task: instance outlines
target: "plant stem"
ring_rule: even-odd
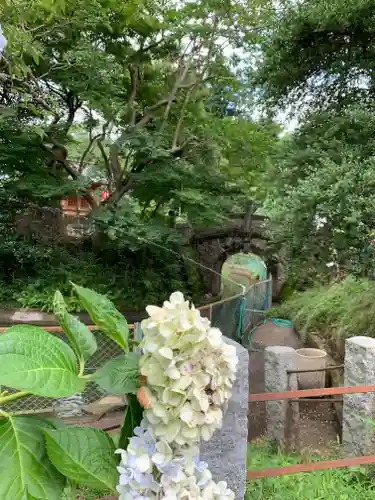
[[[85,362],[82,360],[81,359],[79,365],[80,367],[78,376],[81,377],[83,376],[85,367]]]
[[[70,496],[72,500],[76,500],[76,484],[71,481],[69,481],[69,496]]]
[[[0,398],[0,405],[6,404],[14,401],[31,395],[31,393],[21,391],[16,393],[1,397]]]

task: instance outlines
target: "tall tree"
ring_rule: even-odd
[[[111,234],[142,235],[165,237],[164,228],[172,213],[194,224],[203,224],[224,217],[230,208],[234,196],[243,195],[243,186],[233,181],[225,166],[234,152],[228,145],[227,128],[216,125],[223,118],[206,105],[220,84],[245,92],[246,82],[234,56],[239,47],[244,54],[251,53],[259,35],[259,25],[268,17],[272,2],[243,2],[210,0],[183,3],[152,0],[121,2],[117,0],[57,0],[53,2],[17,0],[6,3],[2,14],[3,26],[10,43],[1,65],[3,88],[2,103],[16,113],[18,119],[21,113],[27,114],[27,124],[44,156],[42,163],[45,176],[50,176],[50,183],[40,182],[39,171],[17,180],[35,196],[59,196],[68,189],[81,191],[92,208],[92,216],[104,227],[111,227]],[[87,190],[93,178],[100,178],[107,187],[109,195],[106,200],[100,200]],[[245,126],[243,140],[248,140]],[[221,134],[212,135],[213,128]],[[255,166],[242,165],[245,170]]]
[[[343,2],[339,0],[303,0],[299,2],[288,2],[282,11],[269,37],[263,39],[262,50],[262,60],[256,79],[261,85],[268,104],[286,107],[291,106],[294,111],[317,109],[328,105],[341,106],[354,101],[373,102],[374,96],[374,77],[375,55],[374,30],[375,2],[371,0],[350,0]]]
[[[282,245],[291,270],[300,281],[309,281],[328,274],[326,264],[333,260],[341,266],[357,273],[366,273],[372,266],[373,248],[370,244],[375,226],[372,207],[374,178],[374,83],[375,56],[374,29],[375,1],[370,0],[350,0],[346,2],[315,0],[289,3],[282,11],[270,37],[264,40],[262,57],[256,77],[266,109],[274,113],[291,114],[299,120],[298,128],[281,143],[279,153],[274,160],[274,188],[268,200],[268,209],[272,219],[272,233],[278,246]]]

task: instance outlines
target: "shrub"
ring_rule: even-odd
[[[13,253],[9,256],[0,253],[0,261],[2,265],[0,272],[0,302],[2,306],[33,308],[50,312],[53,308],[52,300],[55,289],[59,289],[65,296],[69,311],[79,311],[80,305],[75,295],[71,291],[70,280],[74,280],[80,285],[95,289],[109,297],[119,308],[132,311],[143,310],[147,304],[159,302],[167,298],[172,291],[178,289],[195,299],[203,295],[199,272],[192,273],[186,269],[183,260],[164,252],[122,252],[110,250],[95,251],[78,246],[61,245],[48,247],[35,247],[31,257],[22,261],[16,261]],[[38,258],[34,259],[36,253]]]
[[[365,334],[375,338],[375,283],[365,278],[357,279],[352,276],[348,276],[344,280],[323,286],[316,286],[303,292],[294,293],[289,300],[285,301],[281,306],[272,309],[269,314],[274,317],[290,319],[303,338],[312,333],[320,334],[327,338],[339,338],[343,339],[353,336]]]

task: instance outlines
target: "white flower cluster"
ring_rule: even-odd
[[[3,33],[1,25],[0,26],[0,54],[2,53],[6,46],[7,45],[7,41]]]
[[[149,499],[176,500],[185,499],[208,500],[233,500],[234,495],[225,482],[215,483],[206,464],[199,461],[199,441],[210,439],[215,430],[222,425],[223,413],[222,408],[231,395],[230,390],[233,384],[238,360],[235,347],[226,344],[219,329],[211,327],[209,321],[201,316],[199,311],[189,304],[180,292],[175,292],[162,308],[150,306],[146,309],[150,317],[141,323],[144,336],[142,343],[141,372],[147,382],[142,392],[145,409],[141,427],[137,427],[126,451],[118,450],[121,454],[119,494],[121,500],[140,500]]]
[[[120,494],[120,500],[142,500],[151,499],[174,500],[184,499],[199,500],[234,500],[234,493],[227,488],[226,482],[215,483],[206,463],[199,461],[199,447],[196,445],[188,447],[180,447],[161,439],[156,439],[153,433],[153,426],[144,418],[140,426],[134,430],[135,436],[130,439],[127,451],[118,450],[121,455],[121,462],[118,468],[120,475],[120,482],[117,489]]]

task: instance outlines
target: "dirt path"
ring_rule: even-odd
[[[265,391],[264,382],[264,350],[266,346],[279,345],[288,346],[297,349],[303,346],[302,342],[292,328],[284,328],[274,325],[271,321],[266,324],[259,326],[254,332],[252,338],[252,349],[249,353],[250,362],[249,365],[249,393],[261,393]],[[306,403],[300,403],[300,439],[302,448],[312,448],[318,450],[329,448],[333,443],[337,443],[337,426],[332,405],[328,403]],[[266,420],[265,403],[249,403],[249,441],[264,436],[266,428]]]

